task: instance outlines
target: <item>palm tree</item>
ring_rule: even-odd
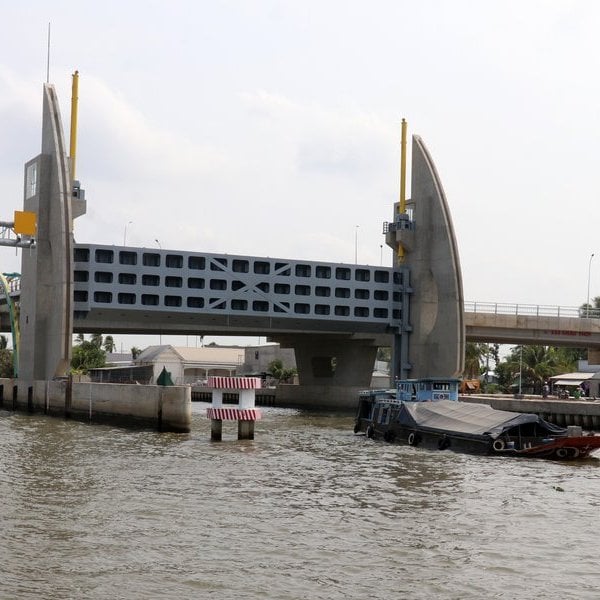
[[[90,340],[93,345],[97,348],[102,348],[103,341],[103,337],[102,334],[97,333],[93,333],[95,334],[92,334]]]
[[[111,353],[115,351],[116,347],[116,345],[112,336],[110,335],[109,335],[104,338],[104,349],[107,353]]]
[[[485,362],[485,359],[488,353],[488,349],[487,344],[468,342],[465,348],[465,366],[463,374],[465,379],[477,379],[481,373],[482,366]]]

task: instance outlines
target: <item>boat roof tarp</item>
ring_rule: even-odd
[[[401,424],[422,429],[441,430],[450,433],[459,433],[471,435],[488,435],[495,440],[505,431],[515,426],[530,423],[538,423],[550,432],[559,433],[565,430],[547,422],[537,415],[496,410],[487,405],[443,400],[432,402],[404,402],[398,415],[398,419]]]

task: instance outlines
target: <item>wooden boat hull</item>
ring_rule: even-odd
[[[595,450],[600,448],[600,437],[592,434],[584,435],[579,428],[560,428],[534,415],[527,415],[494,410],[487,406],[456,402],[432,402],[422,403],[393,401],[388,398],[362,397],[359,402],[359,406],[354,433],[363,433],[369,438],[437,450],[450,450],[472,454],[531,457],[561,460],[570,460],[586,458]],[[453,425],[441,427],[431,426],[440,422]],[[479,431],[476,425],[483,421]],[[492,428],[490,418],[495,424]]]

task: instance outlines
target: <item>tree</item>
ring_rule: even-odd
[[[7,336],[3,335],[0,335],[0,349],[6,349],[8,344],[8,340]]]
[[[379,347],[377,350],[376,360],[378,361],[390,363],[391,361],[391,348],[389,347]]]
[[[82,344],[80,343],[84,342],[85,338],[83,333],[78,333],[76,336],[76,343],[78,344]]]
[[[297,373],[297,369],[295,367],[289,368],[285,368],[281,359],[274,359],[268,366],[268,372],[276,379],[283,383],[289,382]]]
[[[115,351],[116,349],[116,345],[112,336],[110,335],[109,335],[104,338],[104,349],[107,353],[111,353]]]
[[[142,352],[142,350],[137,347],[133,346],[135,347],[132,347],[130,351],[131,351],[132,359],[135,360]]]
[[[521,388],[532,388],[534,393],[541,393],[543,385],[551,376],[575,370],[576,359],[572,349],[547,346],[532,345],[530,346],[514,346],[506,360],[497,365],[496,370],[499,383],[506,391],[518,384],[518,377],[520,372],[522,377]]]
[[[84,373],[93,368],[100,368],[105,366],[106,356],[105,352],[92,341],[83,341],[82,343],[74,347],[72,353],[71,368],[76,371]]]
[[[91,335],[90,341],[96,348],[101,349],[103,344],[103,338],[102,334],[96,333],[95,333]]]
[[[467,342],[465,349],[465,359],[464,378],[469,379],[477,379],[481,373],[483,364],[485,364],[485,360],[488,351],[487,344],[479,343]]]
[[[600,317],[600,296],[597,296],[592,299],[592,302],[588,304],[587,302],[582,304],[579,309],[579,317],[591,317],[596,318]]]
[[[6,378],[10,378],[14,377],[13,360],[13,354],[11,350],[4,348],[0,348],[0,377]]]

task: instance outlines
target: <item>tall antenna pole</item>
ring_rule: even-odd
[[[46,83],[49,83],[49,79],[50,57],[50,50],[51,28],[51,24],[49,21],[48,25],[47,40],[47,74]]]
[[[76,157],[77,135],[78,107],[78,83],[79,75],[77,70],[72,76],[72,87],[71,110],[70,139],[70,157],[71,165],[70,163],[71,180],[74,181],[76,174]]]

